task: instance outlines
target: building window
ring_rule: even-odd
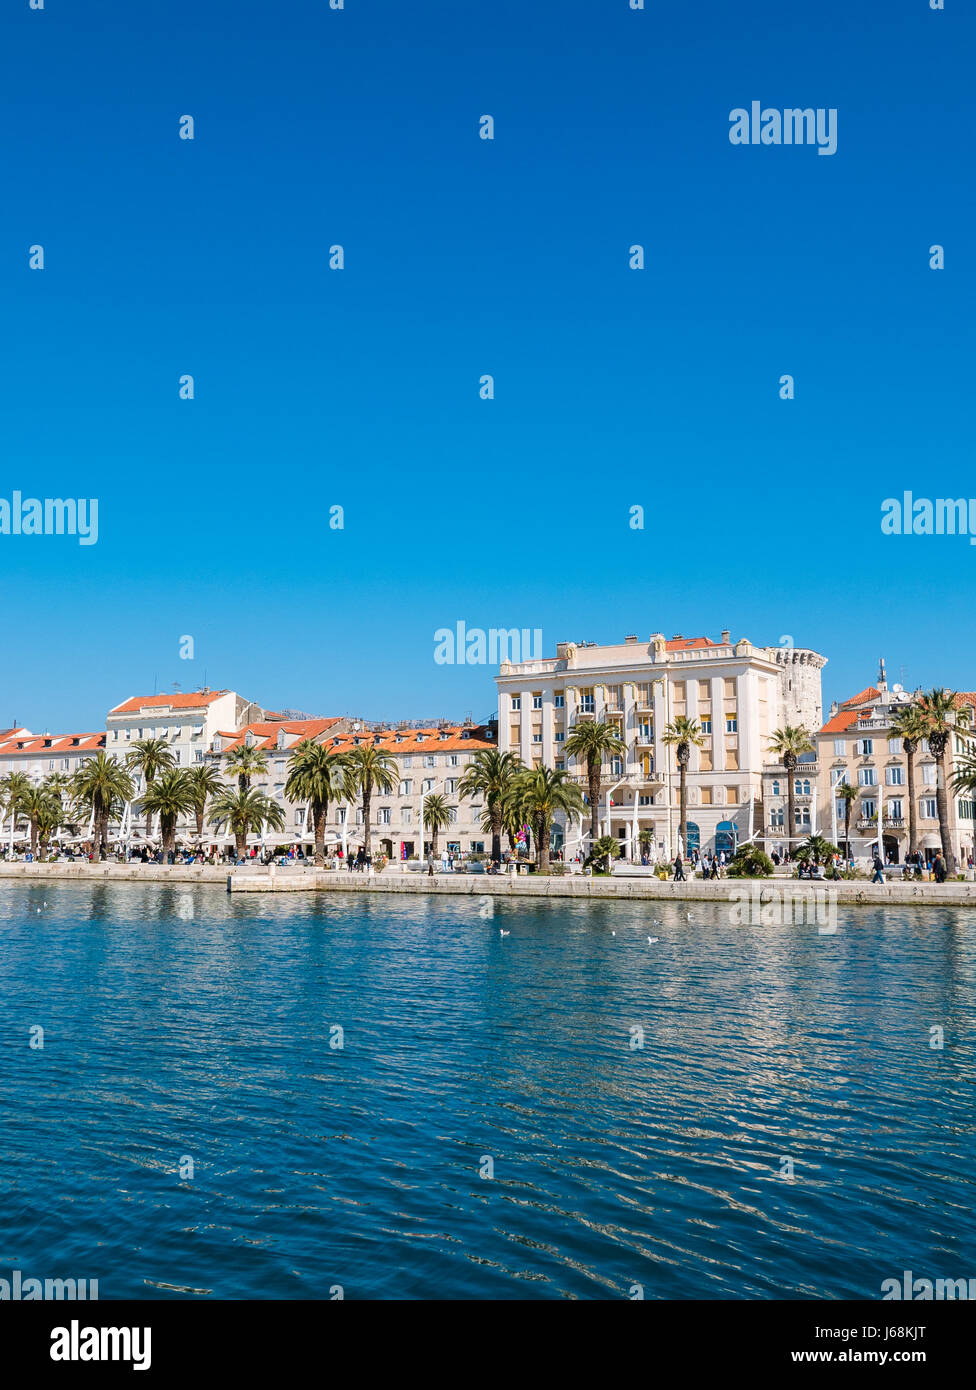
[[[459,764],[459,755],[455,754],[449,755],[448,765],[457,767]]]
[[[543,740],[542,732],[537,732],[532,734],[532,742],[535,744],[541,744]]]
[[[541,710],[543,706],[543,698],[541,693],[533,693],[532,700],[532,709]]]
[[[772,782],[771,794],[774,796],[778,796],[781,794],[780,789],[780,783],[777,779]]]
[[[391,809],[387,807],[383,807],[378,810],[377,817],[377,823],[380,825],[389,825],[391,822]]]
[[[726,734],[733,734],[737,733],[737,716],[726,716],[725,727]]]
[[[796,779],[794,783],[794,791],[795,795],[802,795],[807,796],[811,794],[810,790],[811,786],[809,779]]]
[[[401,763],[402,768],[408,768],[412,767],[412,757],[408,755],[402,758]]]
[[[858,770],[858,784],[863,787],[877,785],[876,770],[872,767],[867,768],[862,768]]]
[[[903,751],[900,738],[888,738],[888,750],[889,754],[897,754]]]
[[[560,709],[565,708],[565,696],[561,693],[557,693],[554,697],[554,707]]]
[[[889,766],[886,770],[886,781],[887,785],[896,786],[900,786],[904,785],[904,769],[900,766]]]
[[[412,792],[412,779],[405,779],[400,781],[398,791],[398,795],[403,796],[409,796]]]
[[[520,696],[513,696],[511,699],[511,707],[512,711],[521,711],[521,700]]]
[[[834,739],[833,744],[834,756],[841,757],[845,756],[846,746],[846,741],[843,739]]]
[[[595,709],[595,701],[592,688],[587,688],[580,691],[580,708],[581,712],[592,713]]]
[[[862,756],[869,756],[873,755],[873,739],[864,739],[858,741],[856,747],[858,753]]]
[[[558,744],[565,741],[565,732],[561,731],[557,731],[555,734],[555,740]]]
[[[470,841],[470,852],[473,854],[484,854],[484,841]]]
[[[618,777],[623,775],[623,764],[622,759],[618,756],[614,756],[611,760],[611,774]]]
[[[425,755],[423,762],[423,766],[426,768],[432,768],[436,766],[436,758],[432,755]]]
[[[924,798],[921,802],[921,814],[922,818],[931,819],[937,819],[937,802],[935,798]]]
[[[401,809],[401,818],[402,824],[407,825],[411,824],[412,818],[412,810],[408,806]]]
[[[863,819],[870,819],[876,815],[877,807],[876,801],[871,798],[862,799],[861,806],[861,815]]]
[[[898,820],[903,818],[902,800],[899,798],[891,799],[887,802],[886,809],[888,816],[893,819]]]
[[[924,785],[936,785],[937,777],[935,764],[924,764],[922,770],[923,776],[922,780]]]
[[[709,717],[702,717],[700,721],[700,727],[703,734],[710,735],[712,731],[712,723],[710,715]]]

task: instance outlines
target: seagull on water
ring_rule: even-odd
[[[659,938],[655,937],[648,936],[647,939],[649,944],[654,944],[658,942]]]
[[[511,931],[504,929],[500,928],[500,936],[505,937],[509,935]]]

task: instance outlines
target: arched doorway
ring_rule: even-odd
[[[700,851],[700,830],[698,824],[690,821],[686,825],[687,833],[687,842],[684,847],[684,853],[685,857],[690,857],[694,851]]]
[[[716,855],[724,852],[727,858],[731,857],[735,851],[735,835],[732,821],[722,821],[717,825],[715,837],[715,849]]]

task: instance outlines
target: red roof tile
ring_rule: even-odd
[[[208,691],[181,693],[177,692],[152,696],[132,697],[111,710],[109,714],[138,713],[143,709],[152,709],[166,707],[173,709],[192,709],[205,707],[230,692],[226,690]]]
[[[71,751],[85,750],[92,751],[105,746],[106,732],[89,732],[61,735],[30,735],[22,731],[16,731],[17,736],[7,739],[0,738],[0,754],[5,756],[13,754],[22,753],[26,756],[42,753],[53,755]]]

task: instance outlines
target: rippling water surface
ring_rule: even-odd
[[[837,935],[820,935],[816,926],[731,926],[725,905],[528,902],[479,907],[479,900],[331,895],[229,896],[216,887],[5,883],[0,890],[0,1276],[98,1278],[101,1297],[328,1297],[336,1285],[349,1297],[626,1297],[640,1284],[646,1297],[878,1298],[885,1277],[976,1277],[974,1052],[975,914],[972,910],[842,910]],[[28,1045],[35,1026],[45,1029],[43,1050]],[[195,1163],[192,1180],[180,1179],[184,1155]],[[932,1027],[944,1028],[944,1048],[932,1048]]]

